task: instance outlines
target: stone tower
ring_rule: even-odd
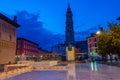
[[[73,22],[72,15],[73,17],[72,13],[69,2],[68,4],[68,7],[66,13],[66,23],[65,36],[65,44],[66,46],[70,45],[74,46],[74,33]]]

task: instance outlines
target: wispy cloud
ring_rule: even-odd
[[[40,13],[30,13],[26,11],[17,11],[15,15],[18,17],[18,22],[21,26],[17,29],[17,37],[22,37],[30,40],[39,44],[39,46],[43,48],[44,49],[50,50],[53,45],[60,43],[64,43],[65,37],[63,34],[53,34],[49,29],[48,31],[45,27],[44,29],[44,25],[45,21],[40,21]],[[76,31],[75,34],[75,39],[76,41],[81,40],[85,40],[87,36],[88,37],[91,34],[89,33],[95,32],[97,29],[97,27],[93,26],[93,27],[83,31]],[[82,24],[80,25],[84,25],[86,24]]]
[[[64,40],[64,35],[58,34],[54,34],[48,30],[44,28],[44,22],[40,21],[39,22],[40,14],[38,13],[30,13],[26,11],[19,11],[15,14],[18,16],[18,22],[21,26],[21,27],[17,29],[17,33],[18,37],[22,37],[38,43],[40,46],[41,47],[45,49],[49,49],[50,51],[51,46],[56,44],[59,43],[63,42]]]
[[[93,27],[83,31],[76,31],[75,34],[75,38],[77,41],[80,40],[85,40],[87,36],[88,37],[91,33],[93,33],[97,31],[96,25],[95,27]]]

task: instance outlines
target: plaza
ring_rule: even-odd
[[[107,0],[102,0],[98,1],[94,0],[77,0],[79,1],[73,0],[36,0],[32,1],[28,0],[16,0],[12,1],[8,0],[4,0],[0,2],[0,61],[0,80],[120,80],[120,18],[120,14],[119,6],[120,0],[116,1],[109,0],[109,5]],[[12,20],[12,16],[14,16],[13,18]]]
[[[67,70],[50,70],[52,69],[44,70],[33,71],[22,73],[24,74],[17,75],[13,77],[8,78],[8,79],[6,78],[5,80],[119,80],[120,78],[120,68],[115,66],[112,66],[104,64],[100,64],[96,63],[94,66],[93,63],[82,63],[80,64],[76,63],[78,64],[72,63],[70,63],[65,65],[71,66],[71,68]]]

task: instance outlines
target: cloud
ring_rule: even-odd
[[[38,43],[40,47],[42,47],[44,49],[50,50],[51,46],[54,45],[58,43],[60,43],[64,41],[64,35],[58,34],[54,34],[48,30],[44,28],[44,22],[40,21],[39,22],[40,14],[38,13],[30,13],[26,11],[17,11],[16,14],[18,18],[18,22],[21,26],[17,29],[17,35],[18,37],[22,37],[32,41]]]
[[[75,40],[78,40],[76,41],[81,40],[86,40],[86,37],[90,36],[90,34],[96,32],[97,30],[96,26],[94,26],[84,31],[76,31],[75,34]]]
[[[44,48],[42,49],[50,50],[52,46],[60,43],[64,43],[65,37],[65,35],[61,34],[53,34],[49,29],[48,31],[45,27],[44,29],[44,23],[45,23],[44,21],[40,21],[40,14],[38,13],[30,13],[26,11],[17,11],[15,15],[17,16],[18,20],[18,24],[22,25],[17,29],[17,37],[20,37],[25,38],[39,44],[39,47]],[[86,40],[86,36],[87,38],[90,34],[91,33],[96,31],[98,29],[95,27],[91,27],[93,28],[90,28],[84,31],[76,31],[75,34],[75,39],[76,41],[81,40]],[[81,24],[84,25],[86,24]]]

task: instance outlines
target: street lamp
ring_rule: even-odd
[[[96,34],[96,35],[100,35],[101,33],[101,31],[97,31]]]

